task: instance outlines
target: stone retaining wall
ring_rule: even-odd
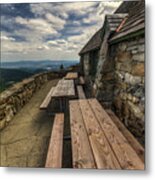
[[[7,126],[12,119],[15,114],[28,102],[36,91],[41,88],[41,86],[49,80],[59,78],[57,77],[61,77],[65,74],[62,73],[50,72],[46,73],[43,73],[35,75],[30,78],[26,79],[21,82],[15,84],[11,87],[4,91],[0,94],[0,130]]]

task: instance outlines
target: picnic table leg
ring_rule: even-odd
[[[62,98],[59,98],[60,110],[62,113],[63,109],[63,103]]]

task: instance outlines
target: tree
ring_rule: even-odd
[[[63,70],[64,68],[63,64],[60,65],[60,70]]]

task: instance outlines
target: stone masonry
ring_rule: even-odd
[[[19,111],[31,98],[41,87],[44,84],[50,79],[56,78],[62,74],[47,72],[49,73],[43,73],[35,75],[33,77],[26,79],[21,82],[15,84],[11,87],[6,90],[0,94],[0,130],[7,126],[9,123],[13,118]]]

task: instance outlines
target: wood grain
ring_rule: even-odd
[[[89,139],[93,152],[94,156],[97,166],[97,168],[102,169],[121,169],[121,168],[106,138],[95,116],[87,100],[79,100],[79,102],[81,110],[85,125],[88,135]]]
[[[107,140],[109,141],[111,148],[112,146],[113,151],[117,157],[118,160],[123,170],[124,169],[132,169],[143,170],[144,168],[144,164],[139,157],[132,147],[129,144],[127,140],[118,129],[114,123],[102,107],[96,99],[90,99],[89,101],[88,99],[90,106],[91,104],[92,109],[95,114],[98,121],[103,130]]]
[[[143,147],[142,146],[136,139],[128,130],[118,118],[111,110],[106,110],[106,111],[113,121],[124,136],[128,141],[130,145],[131,145],[138,155],[143,162],[144,162],[145,158],[145,152]]]
[[[62,79],[61,81],[60,79],[52,94],[52,97],[73,97],[75,96],[75,92],[74,81],[72,80],[68,80]]]
[[[79,99],[86,99],[86,97],[82,86],[77,86],[77,90]]]
[[[78,77],[78,73],[76,72],[71,72],[67,73],[67,75],[65,77],[65,79],[69,79],[67,80],[73,79],[77,79]]]
[[[85,81],[83,77],[81,76],[79,77],[79,81],[80,83],[78,84],[84,85],[85,83]]]
[[[64,119],[64,114],[62,113],[58,113],[60,114],[56,114],[55,117],[52,131],[50,140],[49,145],[46,161],[45,167],[50,168],[61,168],[62,166],[62,158],[63,142],[63,135]]]
[[[73,157],[72,155],[73,163],[73,168],[96,168],[96,167],[93,155],[89,142],[88,137],[84,124],[81,112],[78,101],[74,100],[75,101],[70,101],[70,116],[71,132],[72,150]]]
[[[54,88],[53,86],[49,92],[40,106],[40,109],[46,109],[48,106],[51,100],[52,95],[54,90]]]

